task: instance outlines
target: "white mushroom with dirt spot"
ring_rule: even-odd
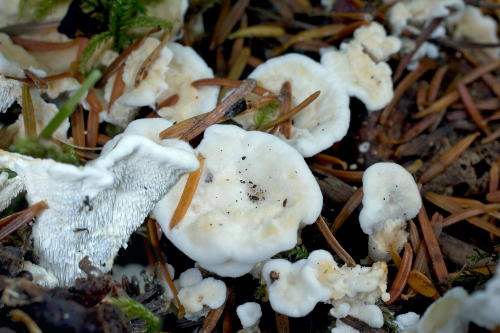
[[[408,235],[406,231],[406,221],[416,216],[422,206],[422,202],[418,187],[412,175],[401,166],[391,162],[381,162],[373,165],[366,169],[363,176],[363,207],[360,213],[359,220],[363,232],[369,235],[369,254],[372,259],[389,261],[391,245],[398,253],[407,241]]]
[[[337,77],[340,82],[344,85],[348,94],[356,97],[364,103],[369,111],[373,111],[383,108],[391,101],[393,94],[392,71],[388,64],[384,62],[392,54],[398,52],[401,46],[401,42],[398,38],[386,35],[384,28],[379,23],[373,23],[368,26],[358,28],[354,34],[354,39],[347,43],[342,43],[338,50],[334,48],[326,48],[321,50],[321,64],[329,71],[330,75]]]
[[[144,220],[157,203],[177,181],[182,174],[197,169],[198,163],[189,144],[176,140],[158,140],[158,133],[172,123],[162,119],[142,119],[134,122],[121,134],[106,144],[100,156],[82,167],[61,163],[48,159],[37,159],[0,150],[0,166],[6,167],[16,172],[26,189],[28,203],[32,204],[44,200],[48,206],[36,219],[32,233],[35,255],[39,260],[39,264],[63,286],[71,285],[75,279],[84,275],[77,265],[87,255],[92,264],[105,272],[111,269],[115,255],[122,246],[126,246],[129,236]],[[39,283],[48,284],[48,279]]]
[[[293,248],[297,242],[297,231],[303,225],[314,223],[320,213],[322,205],[322,194],[314,177],[301,155],[293,148],[277,137],[266,133],[255,131],[246,131],[234,125],[212,125],[205,131],[204,138],[196,150],[205,160],[200,180],[187,212],[176,226],[171,229],[170,223],[185,187],[187,176],[183,177],[157,205],[154,214],[167,238],[178,248],[202,267],[223,276],[238,277],[250,272],[254,265],[280,252]]]
[[[198,268],[191,268],[181,274],[178,280],[175,281],[179,289],[178,296],[181,303],[184,307],[186,311],[185,318],[192,320],[194,320],[207,315],[210,310],[218,308],[224,304],[227,296],[227,289],[225,283],[212,277],[204,278]]]
[[[318,98],[292,118],[292,128],[290,138],[281,137],[300,152],[304,157],[310,157],[328,148],[343,138],[347,132],[350,120],[349,99],[343,87],[344,83],[334,74],[325,73],[325,68],[315,61],[306,56],[298,54],[289,54],[273,58],[260,65],[250,74],[249,78],[257,80],[258,84],[278,95],[282,86],[287,81],[291,84],[292,108],[297,105],[309,96],[317,91],[321,92]],[[235,116],[234,121],[242,124],[246,128],[256,124]]]
[[[331,304],[335,307],[332,313],[339,318],[355,313],[350,310],[360,306],[373,305],[380,298],[385,301],[389,299],[389,295],[386,291],[387,265],[383,262],[377,262],[371,267],[363,267],[358,265],[354,267],[340,266],[335,262],[331,254],[324,250],[317,250],[310,253],[309,257],[293,263],[283,259],[274,259],[265,263],[262,272],[262,276],[268,288],[269,300],[274,311],[293,317],[303,317],[313,310],[317,303],[321,302]]]
[[[190,84],[196,80],[204,78],[214,78],[213,71],[206,63],[196,52],[193,48],[176,43],[171,43],[167,45],[173,53],[173,58],[169,65],[169,69],[166,78],[168,89],[161,94],[157,99],[160,103],[165,100],[174,95],[178,95],[179,100],[174,105],[161,108],[157,112],[160,116],[174,122],[178,122],[210,111],[216,106],[220,89],[216,86],[194,87]]]

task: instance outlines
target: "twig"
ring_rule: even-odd
[[[316,222],[319,228],[325,239],[330,246],[333,250],[348,266],[352,267],[356,266],[356,262],[354,260],[340,244],[334,236],[327,225],[322,216],[319,216]]]
[[[345,222],[350,215],[354,212],[361,203],[363,196],[363,191],[360,187],[349,199],[342,208],[332,224],[331,229],[332,233],[336,233]]]
[[[314,168],[323,171],[336,177],[344,181],[349,182],[360,182],[362,181],[363,173],[362,171],[347,171],[334,169],[313,163],[309,167]]]

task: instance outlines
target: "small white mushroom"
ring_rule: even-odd
[[[374,328],[381,328],[384,324],[384,319],[383,314],[381,310],[378,306],[374,304],[354,303],[352,305],[348,303],[341,303],[341,306],[344,307],[342,315],[337,315],[337,311],[330,311],[330,314],[337,318],[335,327],[331,331],[331,333],[358,333],[359,331],[346,324],[339,319],[349,315],[358,319],[359,319]]]
[[[182,273],[179,278],[178,283],[181,286],[178,294],[179,299],[186,311],[185,317],[190,320],[194,320],[204,316],[212,309],[216,309],[223,305],[226,299],[227,289],[223,281],[217,280],[211,277],[203,279],[200,271],[196,268],[192,268]]]
[[[414,70],[418,67],[420,63],[420,59],[427,57],[428,58],[435,59],[439,57],[439,49],[437,45],[433,43],[429,42],[424,42],[414,54],[410,60],[407,66],[407,70]],[[408,38],[402,38],[402,43],[401,54],[407,54],[413,52],[416,46],[415,40]]]
[[[247,302],[241,305],[236,308],[236,312],[241,324],[243,328],[243,330],[239,332],[252,333],[260,332],[258,327],[259,321],[262,316],[262,312],[261,307],[258,303],[252,302]]]
[[[473,6],[466,6],[464,10],[448,18],[447,23],[451,30],[452,37],[456,40],[463,40],[478,43],[493,44],[497,44],[499,43],[497,23],[495,19],[482,13],[481,9]],[[490,59],[484,57],[483,52],[493,59],[499,58],[500,54],[500,47],[490,48],[480,49],[480,52],[473,49],[471,51],[477,58],[482,59],[486,62]]]
[[[140,225],[156,204],[168,191],[183,173],[192,171],[199,166],[190,146],[178,140],[151,140],[144,136],[158,137],[159,130],[167,127],[172,123],[162,119],[142,119],[135,122],[131,128],[109,142],[104,148],[100,157],[83,167],[60,163],[47,159],[37,159],[17,154],[0,151],[0,166],[4,166],[16,172],[26,187],[27,197],[29,204],[44,200],[49,207],[39,215],[33,227],[34,250],[40,265],[50,273],[56,276],[60,285],[71,285],[75,279],[83,275],[78,266],[81,259],[88,255],[92,264],[105,272],[111,269],[114,258],[120,247],[125,246],[131,233]]]
[[[390,67],[384,62],[376,63],[364,50],[363,46],[358,42],[354,40],[350,42],[341,44],[340,49],[322,49],[321,63],[329,71],[330,75],[335,75],[343,85],[347,91],[349,95],[354,96],[361,100],[366,106],[369,111],[377,110],[382,108],[390,102],[393,96],[393,86],[391,77],[392,71]]]
[[[219,88],[215,86],[200,87],[196,88],[191,85],[193,81],[204,78],[213,78],[213,71],[197,53],[193,48],[176,43],[172,43],[167,46],[173,53],[173,58],[169,65],[166,81],[169,88],[156,99],[160,102],[175,94],[179,96],[178,102],[174,106],[164,107],[157,111],[160,116],[174,122],[178,122],[203,113],[209,112],[216,106],[219,92]]]
[[[158,97],[169,87],[166,81],[166,74],[169,68],[169,64],[172,58],[172,51],[166,46],[163,47],[158,58],[152,64],[148,71],[146,78],[141,81],[137,87],[135,85],[137,75],[140,68],[144,61],[160,43],[160,41],[152,37],[146,39],[138,49],[130,53],[125,63],[122,79],[125,84],[125,89],[123,94],[113,104],[110,109],[101,113],[101,119],[116,125],[124,127],[133,119],[137,111],[138,107],[145,106],[154,107]],[[104,91],[104,99],[109,103],[113,86],[117,75],[115,74],[107,81]]]
[[[343,88],[344,82],[340,81],[337,76],[325,73],[325,68],[309,57],[297,54],[290,54],[273,58],[260,65],[248,76],[257,80],[258,84],[278,94],[284,82],[289,81],[291,85],[292,97],[292,107],[297,105],[310,95],[318,90],[322,92],[317,99],[307,107],[292,118],[293,122],[290,139],[284,140],[294,147],[305,157],[309,157],[329,147],[343,138],[347,132],[350,120],[349,99]],[[235,121],[240,122],[245,126],[252,125],[240,120],[236,116]]]
[[[387,265],[383,262],[377,262],[371,267],[362,267],[358,265],[354,267],[339,267],[329,252],[322,250],[316,250],[311,253],[308,258],[298,261],[293,264],[283,259],[272,259],[263,266],[262,275],[268,287],[269,297],[272,308],[278,312],[293,317],[302,317],[311,312],[317,303],[322,302],[331,304],[344,302],[366,304],[374,304],[377,299],[388,300],[389,296],[386,291]]]
[[[363,232],[370,235],[369,244],[369,255],[375,260],[389,260],[390,256],[389,252],[392,245],[396,251],[400,251],[407,239],[408,234],[405,230],[406,221],[417,215],[422,203],[418,188],[411,174],[398,164],[389,162],[375,164],[367,168],[363,176],[363,207],[360,213],[359,220]]]
[[[187,176],[182,179],[172,189],[156,206],[154,214],[166,235],[175,246],[206,269],[222,276],[238,277],[249,272],[255,264],[279,252],[293,248],[297,241],[297,230],[301,225],[314,223],[321,210],[322,204],[322,194],[314,177],[300,154],[293,148],[275,136],[263,132],[247,131],[233,125],[213,125],[205,131],[204,138],[196,150],[205,158],[204,166],[198,186],[189,208],[181,221],[171,230],[169,225],[186,183]]]
[[[387,36],[386,32],[383,26],[377,22],[373,22],[367,26],[363,26],[355,30],[354,35],[354,41],[360,43],[366,53],[370,55],[375,62],[387,61],[391,55],[397,53],[401,47],[401,42],[399,38],[392,36]]]

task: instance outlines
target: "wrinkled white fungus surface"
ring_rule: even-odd
[[[260,65],[248,76],[257,80],[258,84],[278,95],[284,82],[289,81],[291,85],[292,107],[297,105],[310,95],[318,90],[322,92],[316,100],[292,118],[293,124],[290,139],[283,139],[294,147],[305,157],[309,157],[322,151],[342,139],[347,132],[350,119],[349,100],[344,88],[345,82],[340,81],[338,75],[326,73],[325,68],[309,57],[297,54],[289,54],[273,58]],[[240,122],[246,127],[255,123],[246,124],[236,116],[235,121]]]
[[[256,263],[269,258],[276,253],[293,248],[297,241],[297,230],[303,224],[314,223],[320,212],[322,205],[322,194],[314,177],[300,154],[293,148],[275,136],[257,131],[246,131],[231,125],[213,125],[208,128],[197,150],[206,160],[197,189],[187,213],[177,226],[169,231],[169,224],[183,191],[188,176],[183,177],[157,205],[154,214],[168,238],[179,249],[206,269],[222,276],[236,277],[248,273]]]
[[[49,272],[57,277],[59,285],[71,285],[76,278],[84,275],[77,265],[83,257],[88,256],[93,265],[105,272],[110,270],[115,256],[120,247],[126,246],[129,236],[143,221],[156,204],[168,191],[183,173],[195,170],[198,166],[198,162],[189,145],[178,140],[151,141],[144,135],[157,136],[159,132],[158,128],[164,129],[172,123],[162,119],[142,119],[134,122],[133,127],[106,144],[100,157],[81,167],[56,162],[49,159],[37,159],[3,151],[0,152],[0,166],[5,166],[16,172],[26,187],[28,203],[32,204],[42,200],[46,201],[48,208],[37,217],[32,233],[35,254],[39,259],[39,264]],[[49,281],[38,281],[42,284],[49,284]],[[157,131],[151,134],[152,128]]]
[[[42,65],[29,53],[25,49],[18,45],[14,44],[8,35],[0,32],[0,74],[18,77],[25,77],[23,69],[43,69]]]
[[[173,55],[171,50],[166,46],[163,47],[158,58],[153,62],[149,68],[147,77],[141,81],[137,87],[135,85],[137,74],[144,61],[154,50],[161,43],[157,38],[148,37],[138,49],[130,53],[125,63],[122,79],[125,84],[125,88],[124,92],[113,104],[109,110],[100,113],[101,119],[116,125],[124,127],[134,118],[138,107],[145,106],[154,107],[158,97],[169,87],[166,81],[166,75]],[[115,74],[107,81],[104,91],[104,97],[107,103],[109,103],[112,91],[117,75]]]
[[[422,204],[421,197],[413,176],[400,165],[390,162],[382,162],[373,165],[366,169],[363,176],[363,207],[360,213],[359,220],[363,232],[370,235],[369,244],[369,255],[375,260],[388,260],[390,256],[389,251],[392,245],[397,252],[401,249],[406,241],[408,234],[405,230],[406,221],[416,216]]]
[[[386,32],[383,26],[377,22],[373,22],[367,26],[362,26],[354,31],[354,41],[361,44],[365,52],[376,62],[387,61],[391,55],[397,53],[401,47],[401,42],[399,38],[392,36],[387,36]]]
[[[157,99],[159,103],[173,95],[178,94],[179,100],[175,105],[159,109],[158,114],[162,117],[174,122],[178,122],[203,113],[209,112],[216,106],[219,92],[219,87],[213,86],[200,87],[196,88],[191,85],[192,82],[203,78],[214,78],[213,71],[197,53],[193,48],[176,43],[172,43],[167,46],[173,53],[173,58],[169,65],[169,69],[166,78],[168,89],[160,95]]]
[[[386,292],[387,266],[384,262],[377,262],[371,267],[362,267],[358,265],[354,267],[338,266],[329,252],[322,250],[317,250],[310,253],[309,258],[292,263],[282,259],[272,259],[263,266],[262,275],[268,287],[269,299],[273,310],[291,317],[302,317],[312,311],[317,303],[321,302],[333,304],[338,303],[365,304],[374,304],[377,299],[388,300],[389,296]]]
[[[227,290],[226,286],[224,282],[210,277],[203,279],[201,272],[196,268],[191,268],[181,274],[177,282],[180,287],[178,294],[179,299],[186,311],[185,317],[191,320],[195,320],[207,314],[212,309],[218,308],[224,304],[226,298]]]

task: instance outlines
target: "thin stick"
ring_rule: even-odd
[[[332,175],[344,181],[351,182],[361,182],[362,180],[363,175],[363,171],[347,171],[334,169],[313,163],[309,167],[314,168],[323,171]]]
[[[200,166],[196,171],[190,173],[186,182],[184,189],[180,198],[177,206],[173,214],[169,224],[169,228],[170,230],[177,226],[181,222],[190,206],[197,189],[203,170],[205,158],[200,155],[197,156]]]
[[[327,225],[322,216],[319,216],[316,222],[319,228],[325,239],[330,246],[333,250],[347,265],[351,267],[355,267],[356,263],[354,260],[340,244],[334,236]]]

